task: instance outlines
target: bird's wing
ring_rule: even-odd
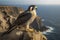
[[[11,27],[10,27],[8,31],[4,32],[1,36],[2,36],[9,33],[17,27],[17,25],[20,25],[25,23],[31,18],[32,14],[30,13],[24,13],[20,14]]]
[[[20,14],[15,22],[16,23],[19,25],[26,23],[31,17],[33,15],[29,12],[25,12],[21,14]]]

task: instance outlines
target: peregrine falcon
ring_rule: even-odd
[[[10,32],[16,28],[16,26],[25,24],[26,25],[26,29],[32,31],[34,29],[30,29],[29,26],[34,20],[36,17],[37,16],[36,13],[37,6],[35,5],[30,5],[32,6],[28,6],[30,7],[24,12],[19,15],[13,24],[9,29],[8,31],[3,34],[6,34]]]

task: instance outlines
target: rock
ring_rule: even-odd
[[[37,16],[36,18],[30,26],[31,26],[37,31],[41,31],[42,32],[48,29],[50,29],[46,27],[41,20],[42,20],[41,17]]]
[[[12,31],[11,33],[7,34],[2,37],[0,37],[0,40],[47,40],[47,39],[42,33],[40,30],[42,27],[42,25],[41,18],[37,16],[37,17],[34,21],[30,26],[30,27],[34,30],[31,32],[27,30],[26,29],[24,25],[21,25],[23,26],[19,28],[17,25],[17,28]],[[4,33],[3,32],[7,31],[10,25],[15,21],[19,14],[22,14],[20,13],[24,12],[23,8],[19,8],[10,6],[0,6],[0,15],[3,15],[1,16],[2,20],[0,18],[0,21],[3,21],[1,22],[0,23],[2,23],[0,26],[0,33]],[[4,24],[5,24],[5,25],[4,26]],[[2,25],[3,25],[3,26],[2,27]],[[0,35],[1,35],[2,34],[0,34]]]
[[[19,14],[20,14],[24,11],[23,8],[19,8],[11,6],[0,6],[0,25],[1,23],[0,28],[0,32],[8,31],[7,30],[10,24],[12,24],[14,21],[14,19],[15,21]]]
[[[38,31],[38,33],[35,29],[33,30],[35,31],[31,32],[27,30],[25,30],[24,26],[23,28],[21,27],[20,29],[16,29],[12,31],[12,32],[8,34],[3,36],[2,39],[2,40],[47,40],[46,36],[43,35],[42,32]],[[16,33],[17,33],[17,34],[16,35]],[[0,39],[1,39],[1,38],[0,37]],[[7,39],[7,38],[8,38],[9,39]]]
[[[19,8],[11,6],[0,6],[0,10],[1,12],[5,11],[7,14],[8,15],[10,16],[10,19],[11,25],[14,21],[18,16],[20,14],[24,11],[23,8]]]

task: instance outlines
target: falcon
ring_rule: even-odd
[[[12,25],[12,27],[11,25],[8,31],[3,33],[4,34],[10,33],[10,32],[16,28],[17,28],[18,25],[22,25],[25,24],[26,25],[26,29],[30,31],[32,31],[34,30],[29,27],[29,26],[34,20],[37,16],[36,13],[37,6],[35,5],[30,5],[27,10],[20,14]]]

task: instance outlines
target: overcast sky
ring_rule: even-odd
[[[0,4],[23,4],[21,5],[28,4],[40,4],[43,5],[41,4],[46,5],[60,5],[60,0],[0,0]]]

